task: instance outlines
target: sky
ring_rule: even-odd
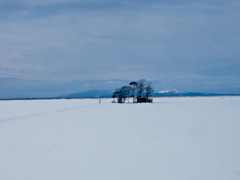
[[[152,82],[156,91],[174,89],[185,91],[222,93],[240,93],[240,34],[240,0],[120,0],[22,0],[0,0],[0,98],[35,97],[47,97],[95,89],[102,90],[113,90],[132,81],[144,78]]]

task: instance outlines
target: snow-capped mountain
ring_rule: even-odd
[[[179,91],[174,89],[172,90],[162,90],[157,93],[163,94],[166,93],[171,93],[176,94],[183,93],[183,91]]]
[[[153,97],[164,97],[179,96],[210,96],[225,95],[223,94],[209,93],[197,92],[193,92],[181,91],[174,89],[170,90],[162,90],[158,92],[152,94]]]

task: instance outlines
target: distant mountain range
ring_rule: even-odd
[[[240,94],[223,94],[211,93],[193,92],[189,92],[174,90],[163,90],[161,91],[152,93],[151,96],[154,97],[176,97],[193,96],[217,96],[234,95],[240,95]],[[70,94],[57,97],[58,98],[96,98],[100,97],[104,98],[108,98],[112,97],[114,91],[108,90],[89,90],[91,91],[86,91]]]
[[[105,98],[111,98],[113,94],[114,91],[112,90],[88,90],[90,91],[86,91],[68,94],[55,97],[40,98],[36,97],[32,98],[0,98],[0,100],[8,100],[27,99],[31,100],[32,99],[59,99],[63,98],[67,99],[82,98],[100,98],[98,97]],[[152,97],[184,97],[205,96],[240,96],[240,94],[229,94],[211,93],[193,92],[180,91],[176,90],[163,90],[161,91],[152,93],[151,96]]]
[[[189,96],[218,96],[227,95],[229,94],[224,94],[210,93],[194,92],[179,91],[177,90],[167,90],[165,91],[161,90],[163,91],[152,93],[153,98],[154,97],[174,97]]]

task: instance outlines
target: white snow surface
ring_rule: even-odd
[[[0,101],[0,180],[240,180],[240,97],[186,97],[182,98],[154,98],[154,104],[112,104],[110,99],[103,99],[100,105],[98,99],[50,100],[34,100]]]

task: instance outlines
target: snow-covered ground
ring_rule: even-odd
[[[0,101],[0,180],[240,180],[240,97],[200,97],[186,98],[156,98],[152,104],[112,104],[110,99],[104,99],[100,105],[97,99],[71,100],[37,100],[15,101]]]

